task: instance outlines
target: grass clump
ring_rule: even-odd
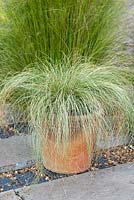
[[[118,36],[117,26],[120,14],[121,2],[113,0],[86,0],[82,1],[78,0],[75,1],[71,0],[67,1],[59,0],[53,1],[49,0],[19,0],[10,0],[6,1],[2,1],[2,17],[0,33],[0,67],[1,77],[8,76],[2,81],[0,95],[0,103],[3,108],[8,102],[14,110],[26,110],[26,119],[29,123],[30,129],[33,134],[33,142],[38,155],[40,151],[42,135],[47,139],[51,130],[56,139],[55,143],[59,150],[62,143],[66,149],[72,137],[71,125],[73,117],[77,125],[82,128],[85,139],[90,149],[89,139],[94,133],[101,138],[107,138],[106,136],[113,132],[120,133],[125,132],[126,134],[133,130],[134,118],[134,110],[129,93],[128,83],[122,70],[110,64],[105,64],[107,59],[114,59],[116,55],[116,51],[119,47],[119,40],[122,39]],[[80,61],[76,61],[80,58]]]
[[[97,63],[109,56],[113,57],[113,51],[115,51],[118,46],[119,33],[117,33],[117,28],[118,20],[120,15],[121,5],[120,1],[110,0],[99,0],[101,1],[91,0],[78,1],[71,0],[67,1],[59,0],[54,1],[38,0],[27,0],[23,1],[11,0],[7,1],[3,1],[3,9],[6,20],[2,23],[2,27],[0,31],[0,66],[2,74],[10,73],[9,71],[16,73],[16,71],[22,71],[27,65],[36,61],[37,57],[47,56],[46,57],[59,62],[66,56],[71,55],[72,60],[78,57],[90,58],[93,62]]]
[[[84,136],[85,136],[88,142],[92,134],[96,134],[97,136],[106,138],[106,136],[113,132],[114,119],[119,116],[121,121],[116,120],[116,122],[119,126],[117,132],[121,133],[124,129],[126,133],[129,132],[129,127],[131,123],[133,126],[134,114],[134,109],[127,90],[126,81],[122,76],[119,69],[113,66],[95,66],[89,63],[85,63],[78,62],[73,65],[68,60],[64,62],[55,64],[47,62],[44,65],[44,62],[36,63],[33,68],[22,72],[12,77],[4,82],[4,86],[0,94],[0,99],[1,105],[3,105],[10,101],[13,107],[17,107],[24,104],[27,109],[27,116],[32,132],[35,133],[34,142],[37,153],[40,148],[41,139],[42,133],[47,140],[47,138],[50,132],[56,137],[56,142],[57,148],[60,148],[61,143],[63,142],[66,148],[72,136],[71,127],[71,122],[70,117],[74,117],[78,125],[82,128]],[[83,120],[83,116],[86,116],[86,120]]]

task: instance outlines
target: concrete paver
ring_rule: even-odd
[[[19,166],[19,163],[24,162],[31,160],[34,160],[35,158],[33,151],[30,144],[30,136],[14,136],[7,139],[4,139],[0,140],[0,168],[4,167],[5,166],[16,164],[18,163]]]
[[[0,194],[0,200],[22,200],[17,196],[16,196],[14,191],[7,191],[9,192],[1,193]]]
[[[34,185],[20,189],[16,190],[19,194],[25,200],[120,200],[118,199],[125,200],[134,200],[134,163],[130,163],[128,164],[121,165],[114,167],[112,167],[107,169],[99,170],[95,172],[89,172],[84,174],[72,176],[67,178],[59,179],[51,182]]]

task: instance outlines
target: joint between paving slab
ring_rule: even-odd
[[[20,195],[19,191],[15,191],[14,189],[14,192],[18,199],[19,197],[19,200],[25,200],[25,198],[24,197]]]
[[[20,162],[19,162],[15,164],[4,166],[1,167],[0,165],[0,173],[5,173],[10,171],[14,171],[23,169],[27,167],[30,167],[36,164],[38,162],[35,160],[28,160],[30,161]]]

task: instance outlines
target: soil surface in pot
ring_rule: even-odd
[[[33,184],[38,183],[40,183],[54,180],[60,178],[69,176],[70,175],[59,174],[51,172],[44,168],[43,167],[41,171],[39,171],[39,164],[38,164],[19,170],[2,173],[0,175],[0,192],[1,192],[22,187]],[[126,163],[129,162],[134,162],[134,144],[132,145],[122,145],[108,149],[104,150],[103,152],[100,148],[100,156],[94,156],[94,158],[92,162],[92,166],[90,170],[88,171],[92,171],[106,168],[120,164]]]

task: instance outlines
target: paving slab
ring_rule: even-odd
[[[9,192],[1,193],[0,194],[0,200],[21,200],[21,198],[17,196],[16,195],[14,191],[7,191]]]
[[[99,137],[97,143],[96,141],[96,146],[99,148],[105,149],[114,147],[120,145],[124,145],[129,143],[130,139],[128,135],[121,134],[116,136],[114,135],[116,134],[112,133],[111,134],[110,133],[108,137],[107,135],[106,141],[102,139],[99,139]]]
[[[5,168],[6,171],[9,167],[9,169],[11,168],[12,170],[12,165],[14,165],[19,168],[23,168],[23,166],[28,165],[28,161],[35,160],[36,160],[33,149],[32,150],[31,140],[31,136],[29,135],[25,136],[13,136],[9,138],[0,140],[0,173],[2,173]],[[124,144],[126,140],[126,138],[124,141],[124,137],[116,138],[115,138],[111,135],[109,139],[109,143],[99,142],[98,141],[97,146],[102,148],[106,148],[119,145],[120,144]],[[6,168],[6,166],[8,166],[7,169]]]
[[[31,160],[34,160],[35,158],[32,148],[30,144],[31,143],[30,136],[14,136],[7,139],[4,139],[0,140],[0,168],[3,168],[5,166],[9,166],[14,164],[17,165],[21,165],[21,163]]]
[[[29,186],[21,189],[17,189],[16,191],[22,199],[27,200],[120,200],[118,199],[125,200],[134,200],[134,163],[128,163],[130,164],[126,164],[120,165],[106,169],[99,170],[94,172],[89,172],[82,174],[60,179],[53,181],[36,185]]]

